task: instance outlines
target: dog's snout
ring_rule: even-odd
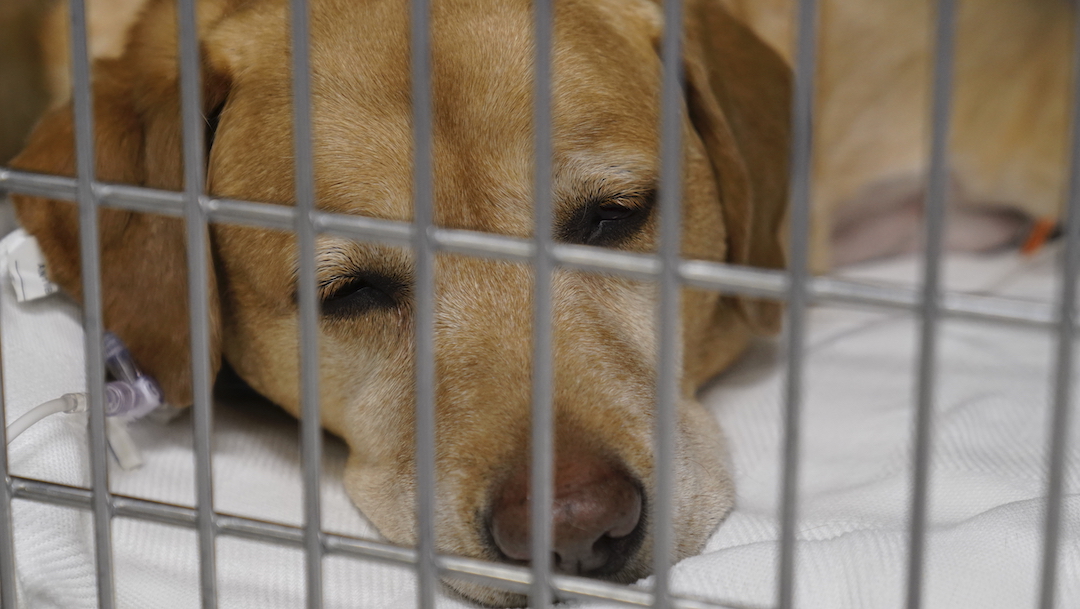
[[[552,513],[553,525],[552,551],[555,568],[560,572],[577,575],[608,576],[618,573],[641,544],[643,497],[636,480],[608,460],[593,455],[579,454],[558,455],[555,466],[555,483]],[[511,560],[527,561],[531,559],[529,471],[527,466],[523,466],[495,492],[489,527],[492,540],[501,552]]]

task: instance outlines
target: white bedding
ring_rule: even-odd
[[[903,598],[917,323],[907,314],[821,307],[811,312],[807,353],[796,605],[831,609],[900,606]],[[1050,332],[950,320],[942,326],[925,604],[928,608],[1033,606],[1037,594],[1052,344]],[[675,590],[687,595],[757,607],[774,600],[783,374],[778,345],[764,341],[701,394],[729,436],[739,505],[709,541],[705,554],[678,563],[673,572]],[[299,525],[301,500],[296,422],[261,403],[219,403],[214,418],[215,507],[220,511]],[[57,297],[17,306],[5,281],[0,306],[7,421],[40,403],[84,386],[81,334],[74,305]],[[17,500],[14,511],[20,604],[33,609],[96,607],[89,513]],[[116,518],[113,526],[117,599],[122,608],[198,608],[196,535],[191,530]],[[293,608],[303,606],[303,556],[299,550],[223,537],[217,541],[221,607]],[[185,414],[168,424],[140,422],[132,427],[146,464],[137,471],[110,470],[113,492],[190,505],[194,498],[190,419]],[[33,427],[9,447],[13,474],[72,484],[86,485],[85,427],[76,415],[56,415]],[[331,556],[325,560],[325,606],[399,609],[414,605],[415,585],[408,569]],[[1052,297],[1053,255],[1046,252],[1031,261],[1012,254],[986,258],[949,258],[947,272],[952,287],[1044,299]],[[1060,608],[1080,605],[1080,413],[1076,414],[1073,427],[1059,583]],[[325,453],[324,524],[331,531],[368,537],[375,533],[347,499],[340,480],[346,449],[331,439]],[[848,274],[910,282],[917,276],[917,263],[909,259],[863,267]],[[439,607],[465,607],[459,600],[440,598]]]

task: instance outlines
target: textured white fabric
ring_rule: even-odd
[[[799,608],[898,607],[903,599],[911,459],[911,414],[918,326],[910,315],[821,307],[811,312],[806,358],[797,594]],[[951,320],[942,325],[925,600],[930,608],[1031,606],[1036,596],[1053,342],[1050,332]],[[692,596],[756,607],[769,605],[774,598],[783,378],[779,346],[764,342],[704,391],[701,397],[725,428],[736,475],[738,507],[712,538],[704,554],[681,562],[673,570],[675,590]],[[301,521],[301,484],[296,422],[282,412],[259,402],[216,404],[214,441],[215,505],[219,511],[296,524]],[[75,306],[59,297],[16,307],[10,287],[5,284],[0,302],[8,420],[37,404],[84,385],[81,333]],[[67,609],[96,606],[91,529],[88,513],[20,501],[15,506],[19,592],[23,607]],[[116,518],[113,529],[118,603],[121,608],[198,608],[197,537],[191,530]],[[303,606],[303,555],[299,550],[223,537],[217,544],[221,608],[291,608]],[[146,463],[133,473],[110,468],[113,492],[193,505],[193,461],[189,415],[165,424],[139,422],[132,427]],[[85,422],[75,415],[56,415],[30,429],[10,446],[12,473],[72,484],[86,485]],[[397,609],[414,605],[415,583],[408,569],[333,556],[325,560],[325,606]],[[1047,299],[1052,295],[1053,259],[1048,252],[1031,262],[1010,254],[986,259],[950,258],[948,274],[952,287]],[[1073,429],[1059,582],[1062,607],[1080,606],[1080,435]],[[349,503],[340,479],[347,450],[329,438],[325,457],[324,522],[330,531],[373,537],[375,532]],[[854,275],[910,282],[917,274],[914,259],[864,267]],[[467,607],[463,601],[440,597],[439,607]]]
[[[845,608],[902,606],[905,588],[914,393],[919,324],[908,314],[822,308],[813,312],[807,341],[796,600],[799,607]],[[924,600],[926,608],[1035,606],[1040,552],[1052,354],[1055,346],[1048,331],[952,320],[942,324],[939,341],[929,537]],[[703,396],[729,436],[737,486],[737,510],[711,539],[706,554],[681,562],[675,572],[676,590],[751,606],[765,606],[774,599],[783,379],[776,350],[761,346],[720,379]],[[953,288],[1049,300],[1052,292],[1053,256],[1050,252],[1028,262],[1013,254],[987,259],[950,257],[947,275]],[[1073,417],[1066,522],[1059,579],[1060,608],[1080,604],[1080,437],[1077,417]],[[915,259],[874,265],[850,274],[909,282],[918,275]]]

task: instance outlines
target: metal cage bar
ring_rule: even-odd
[[[923,572],[925,560],[925,538],[929,509],[929,482],[935,395],[937,352],[941,312],[941,260],[943,249],[946,199],[948,195],[948,142],[951,105],[955,21],[955,4],[953,0],[939,0],[935,41],[931,119],[932,123],[929,173],[925,206],[925,253],[921,312],[922,323],[919,341],[912,485],[911,512],[909,527],[909,557],[906,587],[906,606],[910,609],[920,609],[922,601]]]
[[[105,426],[103,335],[104,331],[98,225],[98,207],[94,190],[96,170],[95,161],[93,106],[87,39],[85,0],[71,0],[70,5],[70,22],[76,165],[76,190],[78,206],[86,366],[89,409],[89,442],[93,505],[93,523],[99,608],[112,609],[115,604],[115,585],[112,553],[111,522],[113,508],[108,481],[108,459]]]
[[[531,569],[523,567],[452,556],[438,556],[436,563],[441,571],[449,575],[499,586],[511,590],[527,592],[532,581]],[[569,598],[612,600],[624,606],[653,607],[653,593],[617,584],[578,577],[553,575],[551,587]],[[219,513],[217,521],[219,535],[302,548],[304,544],[304,530],[300,527]],[[327,533],[325,537],[326,553],[373,560],[390,564],[417,565],[417,550],[365,539]],[[114,499],[116,516],[187,528],[196,528],[197,517],[195,508],[118,495]],[[15,498],[85,510],[92,509],[92,490],[15,476],[12,483],[12,494]],[[673,598],[671,607],[679,609],[738,609],[729,605],[698,600]]]
[[[653,547],[654,607],[662,609],[671,605],[670,573],[672,553],[675,543],[673,526],[674,512],[677,409],[681,395],[682,362],[681,287],[677,272],[681,250],[682,142],[682,56],[683,11],[682,0],[664,0],[663,5],[664,25],[661,44],[662,78],[660,96],[660,176],[658,192],[659,213],[658,280],[659,299],[656,316],[657,352],[656,395],[654,433],[655,456],[654,461],[655,481],[653,503]]]
[[[432,237],[434,226],[433,149],[433,103],[431,82],[430,0],[410,0],[410,61],[413,113],[413,146],[414,154],[413,179],[414,217],[412,241],[416,260],[414,328],[416,392],[415,409],[418,540],[417,548],[418,606],[422,609],[434,607],[439,571],[436,561],[435,514],[435,448],[436,436],[435,413],[436,398],[435,391],[436,376],[434,350],[435,299],[434,294],[435,250]]]
[[[6,407],[0,409],[0,438],[3,442],[3,448],[0,452],[0,499],[0,607],[16,607],[16,590],[17,574],[15,562],[14,533],[12,516],[13,506],[13,496],[8,458],[7,416]],[[0,403],[7,405],[7,396],[4,380],[3,366],[0,364]],[[0,342],[2,342],[2,333],[0,333]]]
[[[798,3],[795,77],[792,104],[792,120],[790,184],[789,273],[786,288],[787,313],[786,326],[786,375],[784,393],[785,410],[784,415],[780,522],[781,534],[778,559],[777,602],[780,609],[790,609],[794,604],[798,491],[798,472],[801,430],[803,359],[809,276],[809,241],[814,93],[814,79],[818,12],[816,0],[802,0]]]
[[[789,240],[788,280],[786,285],[787,317],[785,330],[787,375],[784,385],[784,421],[783,472],[781,481],[780,540],[777,580],[777,603],[781,609],[789,609],[795,604],[795,549],[798,520],[798,477],[800,429],[802,402],[802,348],[806,339],[806,313],[808,296],[810,240],[810,179],[813,125],[813,77],[818,41],[818,2],[814,0],[800,0],[798,4],[795,70],[795,87],[792,97],[792,133],[791,184],[791,224],[788,228]]]
[[[1052,412],[1049,434],[1050,442],[1048,453],[1047,494],[1041,563],[1041,578],[1038,603],[1039,609],[1055,609],[1057,562],[1059,552],[1065,484],[1066,455],[1075,381],[1074,375],[1077,290],[1080,271],[1080,19],[1074,32],[1073,67],[1073,107],[1068,189],[1066,194],[1065,241],[1059,290],[1057,321],[1056,368],[1054,372]]]
[[[786,272],[685,258],[679,265],[679,276],[686,285],[736,295],[746,295],[786,300],[788,276]],[[1026,326],[1049,327],[1056,323],[1056,309],[1050,304],[1022,299],[945,291],[941,296],[941,313],[950,317],[1005,322]],[[920,302],[920,291],[902,286],[869,283],[825,277],[810,277],[808,287],[810,304],[845,304],[915,311]],[[648,280],[659,276],[659,263],[654,255],[611,250],[600,247],[556,243],[552,247],[552,255],[559,266]],[[433,228],[430,232],[433,247],[437,250],[503,260],[526,261],[531,259],[534,246],[529,239],[466,230]],[[317,232],[408,247],[413,242],[415,231],[411,223],[316,211],[313,215]],[[293,208],[273,204],[213,198],[203,200],[210,223],[223,223],[290,230],[294,224],[296,212]],[[182,198],[176,193],[126,185],[97,183],[95,189],[100,203],[106,207],[177,216],[182,215]],[[10,192],[68,200],[75,199],[75,182],[70,178],[0,168],[0,188]]]
[[[534,215],[535,219],[533,271],[535,275],[533,314],[533,351],[531,401],[531,473],[530,547],[533,582],[530,592],[530,608],[545,609],[551,605],[553,596],[551,591],[553,528],[552,518],[554,494],[553,363],[552,341],[553,323],[552,282],[555,264],[552,255],[553,235],[552,169],[553,165],[552,48],[554,9],[552,0],[535,0],[533,5],[535,58],[534,81]]]
[[[210,368],[210,332],[209,307],[204,286],[209,286],[207,224],[206,215],[201,203],[205,187],[205,165],[199,51],[196,36],[197,18],[195,0],[180,0],[178,10],[183,151],[186,246],[189,282],[188,296],[190,317],[193,406],[192,419],[193,431],[200,587],[202,606],[206,609],[217,607],[215,536],[215,515],[213,505],[212,451],[212,380]]]
[[[321,526],[322,433],[319,386],[319,305],[316,282],[316,231],[312,214],[315,207],[315,193],[309,35],[309,12],[306,0],[291,0],[292,90],[296,213],[294,229],[297,237],[298,293],[299,314],[301,415],[301,446],[304,480],[303,485],[305,572],[307,604],[308,609],[319,609],[323,604],[323,534]]]

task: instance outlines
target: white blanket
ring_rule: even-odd
[[[913,394],[918,325],[910,315],[824,307],[811,311],[807,350],[796,601],[799,608],[896,607],[903,602],[911,462]],[[1032,606],[1037,595],[1053,343],[1050,332],[951,320],[942,326],[925,596],[927,608]],[[703,392],[702,399],[726,429],[736,476],[738,507],[709,541],[706,553],[679,563],[673,572],[675,590],[691,596],[755,607],[772,604],[775,590],[783,372],[780,348],[765,341]],[[216,405],[214,446],[215,506],[218,511],[295,524],[301,522],[301,485],[296,421],[260,402]],[[84,387],[82,335],[75,306],[60,296],[18,306],[6,281],[0,294],[7,421],[41,402]],[[96,607],[92,531],[89,513],[17,500],[14,511],[20,604],[32,609]],[[113,526],[117,597],[120,608],[198,608],[197,536],[190,530],[118,518]],[[217,543],[220,607],[293,609],[304,605],[303,556],[299,550],[223,537]],[[132,427],[146,463],[139,471],[110,471],[113,492],[188,505],[194,504],[192,442],[188,414],[165,425],[141,421]],[[77,415],[54,415],[21,435],[9,448],[13,474],[78,485],[88,484],[85,420]],[[331,556],[325,567],[325,606],[397,609],[414,605],[415,585],[409,569]],[[1052,297],[1053,255],[1046,253],[1030,261],[1013,254],[979,259],[951,257],[948,274],[952,287],[1046,299]],[[1059,575],[1060,608],[1080,605],[1080,415],[1076,412],[1071,438],[1065,519]],[[325,456],[324,524],[332,532],[374,537],[374,530],[351,505],[340,482],[346,448],[329,439]],[[909,282],[917,275],[914,259],[868,266],[853,274]],[[464,602],[441,596],[439,607],[466,607]]]

